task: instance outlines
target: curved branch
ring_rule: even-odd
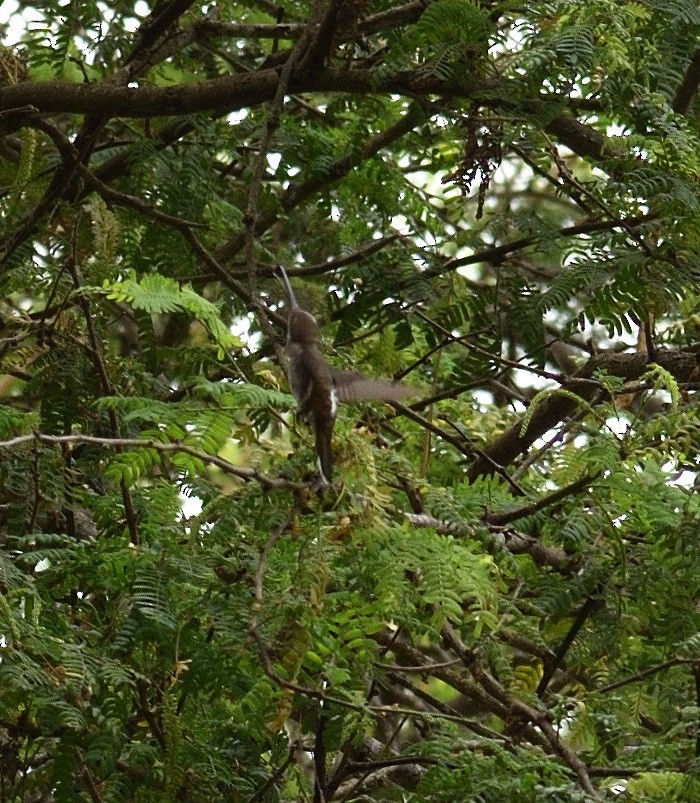
[[[118,86],[108,83],[76,83],[63,81],[25,82],[0,89],[0,112],[31,104],[43,113],[77,113],[129,118],[158,117],[213,111],[233,112],[247,106],[258,105],[274,98],[279,82],[279,68],[263,68],[257,71],[234,74],[195,83],[166,87],[140,86]],[[468,76],[463,77],[457,89],[438,78],[424,75],[416,71],[404,71],[384,76],[368,69],[329,69],[309,73],[297,70],[290,80],[289,89],[290,93],[309,92],[339,92],[355,94],[399,94],[411,96],[434,94],[465,98],[500,87],[506,93],[508,88],[499,80],[486,80]]]
[[[207,464],[215,466],[225,473],[236,477],[246,482],[256,481],[263,487],[267,489],[284,488],[295,491],[303,491],[309,488],[307,484],[287,480],[282,478],[270,477],[255,469],[237,466],[216,455],[211,455],[179,442],[164,442],[151,439],[125,438],[118,437],[109,438],[78,434],[64,435],[51,435],[39,432],[18,436],[0,442],[0,450],[14,448],[30,443],[37,442],[53,445],[78,444],[96,445],[117,450],[128,448],[149,448],[164,453],[173,452],[185,453]]]
[[[630,684],[636,683],[648,677],[676,666],[681,665],[693,665],[697,663],[697,660],[693,658],[684,658],[677,656],[668,660],[648,668],[639,672],[595,689],[595,693],[606,693]]]
[[[586,402],[592,401],[602,388],[590,378],[599,370],[605,370],[608,374],[628,380],[639,379],[650,365],[647,353],[635,353],[607,353],[597,355],[587,362],[577,374],[562,387],[568,394],[552,394],[539,405],[532,416],[526,429],[522,432],[522,423],[517,423],[494,441],[472,465],[467,475],[470,482],[481,476],[494,473],[494,464],[502,467],[507,466],[519,455],[527,451],[534,442],[573,413],[577,407],[576,401],[569,394],[573,394]],[[690,381],[698,373],[700,349],[700,344],[687,351],[661,350],[656,351],[654,362],[670,373],[678,383]]]
[[[504,526],[516,520],[530,516],[548,507],[553,505],[570,496],[574,496],[579,492],[587,488],[595,479],[595,475],[585,474],[581,478],[542,497],[531,503],[515,509],[500,511],[486,511],[483,519],[491,526]]]
[[[562,548],[546,546],[530,535],[510,530],[490,534],[485,543],[486,551],[493,552],[504,548],[514,554],[529,554],[535,563],[541,566],[549,566],[561,573],[571,571],[572,561]],[[444,521],[425,514],[412,514],[406,514],[407,520],[416,528],[433,528],[438,533],[475,538],[481,537],[470,525],[462,521]]]

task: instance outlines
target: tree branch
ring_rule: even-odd
[[[135,60],[141,52],[148,49],[194,4],[194,0],[170,0],[170,2],[156,3],[150,15],[144,20],[136,34],[136,46],[126,60],[126,64]]]
[[[577,407],[576,401],[567,395],[553,394],[539,404],[523,433],[520,422],[513,426],[491,444],[469,469],[468,478],[470,482],[480,476],[493,473],[493,462],[500,466],[507,466],[519,455],[525,452],[539,438],[574,412]],[[590,379],[596,371],[603,370],[612,375],[628,380],[638,379],[649,367],[648,355],[644,353],[604,353],[592,357],[573,378],[563,385],[563,389],[589,403],[601,390],[600,385]],[[699,345],[687,351],[657,350],[654,361],[681,383],[695,378],[698,371]]]
[[[110,380],[102,346],[95,327],[89,297],[81,292],[82,286],[76,251],[77,231],[77,220],[74,225],[71,240],[70,253],[68,259],[68,268],[73,280],[74,288],[78,293],[78,304],[83,313],[93,363],[99,378],[101,391],[105,395],[114,395],[114,388]],[[140,545],[140,537],[137,517],[130,491],[124,479],[120,479],[119,486],[123,502],[126,521],[132,545],[136,546]],[[108,417],[114,441],[121,436],[119,419],[115,410],[108,410]],[[122,446],[116,446],[116,450],[121,451]]]
[[[188,454],[198,459],[246,482],[255,481],[268,490],[283,488],[295,491],[303,491],[309,489],[306,484],[268,476],[255,469],[236,466],[224,459],[215,455],[210,455],[180,442],[163,442],[150,439],[126,438],[109,438],[77,434],[65,435],[51,435],[39,432],[18,436],[0,442],[0,450],[15,448],[35,441],[51,445],[72,444],[84,444],[97,445],[116,450],[126,448],[149,448],[163,453],[178,452]]]
[[[536,691],[537,696],[542,698],[553,676],[564,660],[565,656],[582,627],[595,610],[601,606],[597,594],[604,588],[602,583],[598,589],[586,599],[570,628],[552,657],[544,660],[544,672]]]
[[[694,52],[682,81],[677,91],[672,103],[673,110],[680,114],[686,114],[693,98],[697,92],[700,85],[700,48]]]
[[[411,131],[423,117],[422,109],[415,103],[413,107],[395,123],[372,137],[358,150],[338,159],[330,165],[323,175],[309,179],[299,184],[292,184],[280,199],[279,203],[285,213],[290,212],[308,198],[322,189],[338,181],[350,172],[353,168],[372,157],[382,149]],[[223,263],[229,261],[245,244],[245,234],[239,234],[216,250],[216,259]],[[278,219],[278,214],[272,213],[257,217],[254,234],[258,235],[270,228]]]

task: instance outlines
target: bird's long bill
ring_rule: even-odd
[[[285,270],[281,265],[278,265],[279,276],[285,290],[289,304],[294,309],[300,308]]]

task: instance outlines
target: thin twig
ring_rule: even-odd
[[[484,515],[484,520],[490,525],[502,526],[522,518],[533,515],[541,510],[577,493],[585,488],[596,478],[592,475],[586,474],[577,480],[550,493],[531,503],[509,511],[487,511]]]
[[[697,659],[688,659],[679,657],[675,657],[635,674],[614,682],[602,686],[595,689],[595,693],[605,693],[640,681],[650,676],[658,673],[675,666],[686,664],[693,664],[697,663]]]
[[[425,674],[435,670],[453,666],[461,663],[461,659],[455,658],[447,661],[421,664],[412,665],[386,664],[379,662],[373,662],[377,668],[388,671]]]
[[[518,370],[526,371],[561,384],[568,380],[565,375],[544,370],[534,366],[511,360],[483,349],[473,343],[468,338],[453,335],[436,321],[430,318],[419,309],[413,306],[410,311],[446,337],[450,338],[451,342],[458,343],[473,352],[482,356],[495,363]]]
[[[600,602],[597,596],[605,585],[601,583],[594,593],[585,600],[564,638],[550,659],[545,659],[543,674],[536,690],[537,697],[542,698],[550,682],[558,669],[562,664],[567,653],[584,624],[599,606]]]
[[[534,724],[546,741],[554,754],[558,755],[568,765],[578,778],[582,788],[596,800],[601,800],[588,775],[586,766],[573,749],[560,740],[559,735],[550,722],[547,713],[529,706],[506,692],[498,681],[481,667],[478,663],[474,662],[471,667],[471,672],[484,689],[507,706],[511,717],[519,717],[525,722]]]
[[[103,800],[99,793],[93,777],[85,761],[79,748],[75,747],[75,754],[77,762],[80,769],[80,773],[84,779],[88,794],[93,803],[103,803]]]
[[[253,794],[246,799],[245,803],[251,803],[260,798],[275,784],[281,779],[286,771],[293,763],[298,746],[295,742],[290,746],[288,754],[284,761],[269,777]]]
[[[421,275],[424,280],[470,265],[478,264],[483,262],[497,264],[503,261],[504,257],[511,253],[536,245],[541,238],[534,236],[528,236],[497,246],[483,248],[468,256],[454,258],[447,261],[442,265],[429,269]],[[627,230],[627,227],[636,226],[655,219],[655,215],[644,215],[624,220],[616,219],[590,222],[564,227],[551,236],[563,238],[620,228]]]
[[[103,395],[107,396],[114,395],[114,389],[108,374],[101,344],[96,332],[89,298],[84,293],[78,293],[78,303],[84,315],[87,332],[94,364],[98,374]],[[135,546],[140,545],[140,538],[136,513],[131,495],[126,481],[122,478],[119,482],[126,520],[131,542]],[[77,237],[77,218],[75,219],[71,240],[71,248],[67,263],[73,280],[74,286],[78,292],[81,288],[81,279],[78,266],[76,245]],[[121,436],[119,420],[115,410],[108,410],[108,416],[113,438],[117,440]],[[118,452],[122,447],[117,447]]]
[[[163,442],[151,439],[99,437],[79,434],[61,435],[50,435],[36,431],[30,434],[22,435],[0,442],[0,450],[14,448],[35,441],[53,445],[66,444],[85,444],[98,445],[117,450],[128,448],[149,448],[161,452],[179,452],[191,455],[205,463],[215,466],[226,473],[246,481],[255,481],[267,489],[285,488],[294,491],[302,491],[308,488],[306,484],[275,477],[270,477],[255,469],[236,466],[223,458],[203,452],[180,442]]]

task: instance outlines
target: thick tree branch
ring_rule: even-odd
[[[494,472],[493,463],[503,467],[508,465],[519,455],[524,453],[539,438],[574,412],[578,406],[575,400],[569,395],[553,394],[538,405],[524,432],[521,424],[516,424],[494,441],[474,463],[468,473],[469,481]],[[648,356],[644,353],[608,353],[595,356],[569,381],[561,388],[589,403],[602,390],[591,378],[596,371],[603,370],[612,375],[627,380],[639,379],[649,366]],[[699,368],[697,355],[700,351],[700,345],[694,351],[657,350],[654,361],[668,372],[679,382],[686,382],[697,377]]]
[[[317,71],[323,68],[326,60],[332,51],[336,32],[339,22],[340,13],[344,6],[351,6],[346,0],[329,0],[317,25],[311,42],[300,64],[300,71]]]
[[[681,114],[686,114],[693,98],[697,92],[700,85],[700,48],[694,53],[681,83],[677,91],[672,104],[674,111]]]
[[[127,59],[127,63],[133,61],[140,52],[148,49],[194,4],[194,0],[170,0],[170,2],[156,3],[152,12],[144,21],[137,32],[135,48]]]
[[[464,536],[481,540],[486,540],[486,547],[489,552],[505,549],[514,554],[529,554],[535,563],[541,566],[550,566],[557,571],[562,572],[570,570],[572,561],[562,548],[550,547],[542,544],[535,538],[529,535],[511,530],[505,530],[492,533],[485,538],[464,521],[444,521],[425,514],[406,514],[408,521],[416,528],[429,527],[440,533],[459,536]]]
[[[168,87],[140,86],[115,86],[110,83],[81,84],[62,81],[25,82],[0,89],[0,111],[31,105],[42,113],[74,113],[130,118],[184,115],[199,112],[231,112],[247,106],[255,106],[273,99],[279,83],[279,69],[263,68],[252,72],[239,73],[194,83]],[[499,80],[463,76],[459,89],[451,88],[438,78],[428,76],[417,71],[405,71],[383,76],[372,70],[328,68],[312,72],[296,71],[289,82],[289,93],[314,92],[338,92],[356,94],[399,94],[413,96],[440,94],[451,97],[469,98],[497,88],[508,90]]]
[[[133,86],[115,86],[109,83],[81,84],[60,81],[42,82],[27,82],[0,89],[0,111],[31,105],[42,113],[72,113],[129,118],[186,115],[198,112],[230,112],[269,101],[275,96],[279,82],[279,73],[277,68],[264,68],[257,71],[230,75],[197,83],[169,87]],[[479,101],[490,107],[508,109],[513,103],[494,99],[494,90],[498,89],[500,97],[508,97],[508,85],[499,80],[473,76],[462,76],[458,86],[448,84],[436,77],[417,71],[405,71],[387,75],[364,69],[345,70],[328,68],[312,72],[298,71],[290,78],[289,89],[291,93],[314,92],[338,92],[356,94],[397,94],[419,97],[438,95]],[[615,156],[625,155],[626,151],[621,145],[613,145],[608,137],[565,113],[560,113],[547,124],[547,131],[581,156],[600,160],[604,154]],[[538,113],[543,101],[530,101],[531,113]]]

